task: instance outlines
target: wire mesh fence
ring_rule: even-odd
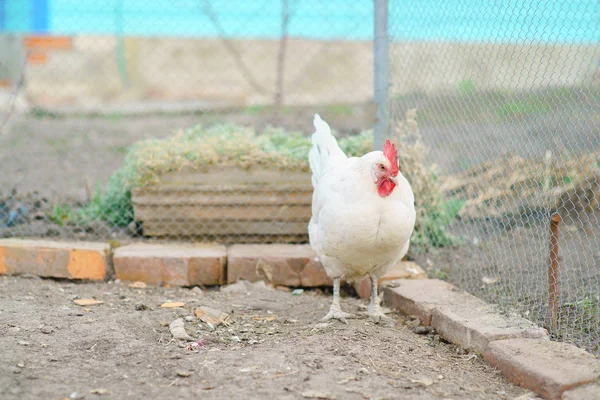
[[[372,67],[372,5],[368,2],[280,0],[240,1],[178,0],[46,1],[5,0],[0,2],[0,106],[5,117],[0,133],[0,201],[1,236],[51,236],[80,239],[125,239],[139,235],[146,237],[187,237],[201,240],[248,241],[306,241],[311,189],[306,157],[314,112],[319,111],[342,135],[359,132],[371,125]]]
[[[51,237],[82,240],[148,240],[175,239],[232,242],[306,242],[312,190],[307,160],[313,113],[319,112],[337,132],[343,151],[359,155],[372,149],[376,109],[373,105],[374,2],[370,1],[267,0],[255,1],[180,0],[42,1],[0,0],[0,237]],[[449,278],[472,293],[516,311],[550,329],[554,336],[600,354],[600,236],[599,27],[596,1],[517,1],[465,0],[416,2],[389,1],[389,134],[399,141],[401,169],[414,187],[419,213],[411,253],[432,275]],[[558,226],[558,258],[550,257],[550,216],[559,213],[563,219]],[[547,269],[558,266],[556,283]]]
[[[448,228],[455,246],[450,250],[433,251],[423,257],[437,275],[446,276],[476,295],[504,306],[548,328],[554,338],[570,342],[596,353],[600,353],[600,119],[600,47],[599,9],[596,1],[549,1],[505,2],[460,0],[441,2],[390,2],[391,120],[403,118],[407,110],[417,109],[421,140],[430,151],[427,159],[436,165],[447,208],[456,218]],[[551,215],[560,214],[557,245],[552,247]]]

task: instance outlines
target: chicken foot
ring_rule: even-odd
[[[329,312],[321,321],[327,321],[331,319],[336,319],[346,324],[348,323],[346,319],[354,316],[350,313],[342,312],[340,304],[340,284],[341,278],[333,278],[333,299],[331,307]]]
[[[369,274],[369,279],[370,277],[372,287],[370,301],[367,314],[373,320],[378,322],[381,320],[391,320],[391,318],[385,315],[381,310],[378,299],[378,281],[377,277],[373,274]]]

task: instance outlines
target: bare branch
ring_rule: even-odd
[[[17,98],[20,92],[23,85],[25,73],[30,53],[30,50],[26,50],[24,58],[21,68],[19,77],[8,101],[8,105],[5,113],[4,118],[0,124],[0,136],[2,136],[11,116],[14,112]]]
[[[256,90],[261,93],[268,93],[268,91],[257,82],[250,70],[244,62],[239,52],[228,38],[226,33],[213,10],[209,0],[203,0],[204,5],[203,10],[218,31],[221,40],[226,48],[231,54],[247,82]]]
[[[276,91],[274,99],[275,113],[279,115],[283,101],[284,68],[285,60],[285,55],[288,33],[288,26],[290,14],[289,13],[289,9],[288,0],[282,0],[282,9],[281,32],[280,44],[278,57],[276,79]]]

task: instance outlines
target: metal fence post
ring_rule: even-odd
[[[388,104],[389,68],[388,39],[388,0],[374,0],[374,38],[373,42],[374,50],[374,101],[376,108],[376,117],[374,129],[374,150],[382,150],[384,139],[387,134],[389,121]]]

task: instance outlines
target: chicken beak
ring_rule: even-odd
[[[398,181],[397,177],[391,176],[390,175],[388,179],[393,182],[396,186],[398,185]]]

